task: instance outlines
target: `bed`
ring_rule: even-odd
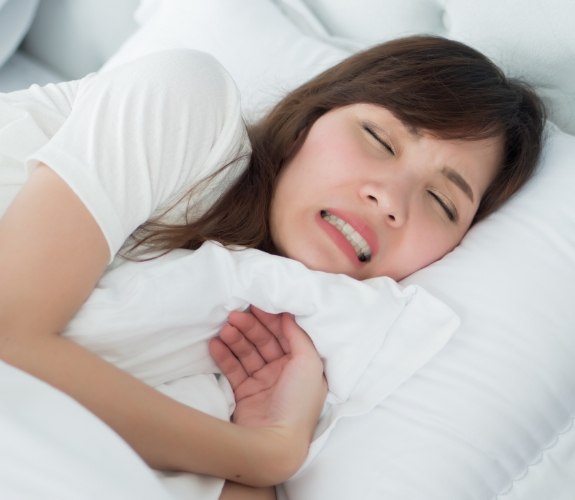
[[[547,104],[550,117],[544,154],[534,179],[499,211],[475,227],[458,248],[440,261],[406,279],[403,284],[420,286],[451,307],[461,322],[447,344],[367,414],[339,420],[320,452],[277,491],[279,498],[293,500],[313,498],[511,500],[572,499],[575,495],[575,306],[575,56],[575,5],[569,0],[514,2],[457,0],[378,1],[374,0],[264,0],[236,1],[142,0],[133,14],[138,26],[117,49],[105,52],[103,71],[150,52],[183,46],[209,52],[221,61],[238,84],[247,120],[255,119],[287,90],[349,54],[379,41],[414,33],[434,33],[464,41],[488,54],[510,74],[533,82]],[[0,481],[3,497],[25,498],[188,498],[203,478],[186,478],[172,488],[146,466],[113,432],[70,399],[42,383],[6,365],[0,364],[1,422]],[[77,67],[71,65],[59,71],[72,76]],[[95,70],[104,61],[94,59]]]

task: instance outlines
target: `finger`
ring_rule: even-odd
[[[296,322],[292,314],[282,314],[282,328],[283,334],[278,340],[281,344],[284,350],[292,354],[292,356],[304,356],[307,358],[317,358],[317,360],[321,362],[320,356],[315,347],[312,340],[309,336]]]
[[[241,331],[257,350],[265,362],[270,362],[282,357],[285,353],[277,339],[276,333],[268,328],[265,324],[261,322],[258,316],[250,311],[240,312],[237,311],[230,314],[228,319],[229,323]],[[266,318],[267,323],[273,326],[274,330],[281,330],[279,315],[269,315],[258,310],[260,312],[269,316],[274,316],[274,319]]]
[[[225,375],[234,391],[248,378],[248,375],[241,364],[224,342],[223,342],[218,338],[214,338],[209,341],[208,346],[210,354],[223,374]]]
[[[266,362],[252,342],[244,335],[243,331],[239,329],[234,325],[230,324],[226,324],[220,331],[219,336],[220,340],[225,343],[241,364],[249,376],[265,366]]]
[[[268,330],[273,331],[281,331],[281,314],[268,313],[260,309],[253,305],[251,305],[249,310]]]
[[[285,313],[282,318],[282,323],[284,335],[282,339],[283,343],[287,344],[285,348],[291,353],[291,361],[298,359],[306,369],[305,371],[312,377],[311,380],[317,380],[314,378],[321,374],[322,386],[320,390],[322,394],[322,398],[326,398],[328,386],[327,381],[325,376],[324,365],[320,355],[317,350],[310,336],[297,324],[293,315]],[[310,382],[310,387],[312,386],[312,382]]]

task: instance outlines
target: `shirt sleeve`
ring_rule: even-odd
[[[228,186],[246,164],[249,145],[240,109],[239,97],[235,84],[217,61],[207,54],[185,49],[178,49],[153,54],[112,70],[93,75],[82,80],[68,117],[50,141],[28,159],[29,168],[42,162],[58,173],[80,198],[101,228],[107,240],[112,259],[128,237],[138,226],[172,206],[196,184],[239,157],[243,158],[216,176],[205,193],[210,201]],[[201,194],[180,204],[188,211],[205,204]],[[184,209],[170,212],[171,223],[184,223]]]

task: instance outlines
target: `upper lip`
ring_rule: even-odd
[[[365,240],[368,244],[371,250],[371,258],[377,255],[379,248],[378,239],[376,234],[372,227],[359,216],[350,213],[342,212],[337,209],[328,208],[327,211],[351,225]]]

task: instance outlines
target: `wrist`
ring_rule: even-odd
[[[302,435],[287,427],[279,426],[272,426],[255,428],[234,424],[237,431],[240,455],[236,464],[241,464],[234,476],[229,478],[235,481],[256,486],[265,486],[278,484],[290,478],[299,468],[303,463],[308,453],[309,441]]]

